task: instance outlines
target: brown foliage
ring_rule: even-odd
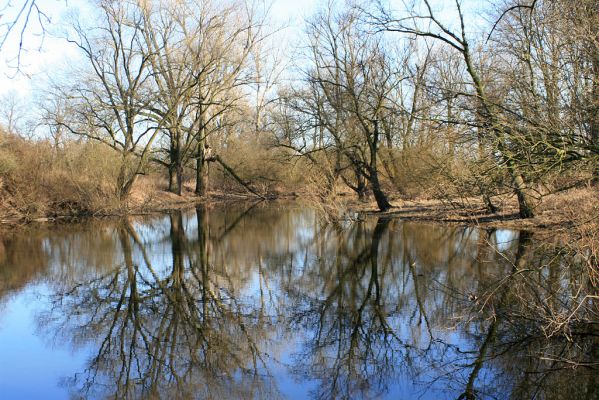
[[[116,154],[105,146],[93,143],[81,142],[67,142],[64,147],[56,148],[46,141],[32,141],[0,132],[0,219],[28,220],[33,218],[81,214],[93,214],[118,205],[114,196],[113,182],[117,173]]]

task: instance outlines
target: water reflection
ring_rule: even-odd
[[[408,223],[379,217],[355,223],[343,230],[325,225],[311,209],[256,204],[219,209],[197,209],[144,220],[106,221],[6,236],[0,261],[0,299],[16,295],[27,285],[37,284],[44,290],[36,311],[38,334],[52,344],[90,353],[87,362],[76,375],[64,377],[62,384],[72,396],[86,398],[320,398],[533,398],[597,398],[599,356],[597,290],[585,272],[586,263],[559,248],[539,245],[532,234]]]

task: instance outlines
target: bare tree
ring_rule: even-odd
[[[241,88],[250,83],[252,78],[247,68],[252,53],[258,44],[265,38],[263,30],[266,10],[261,10],[257,2],[238,1],[227,8],[219,9],[206,8],[205,14],[198,14],[197,25],[199,29],[196,35],[190,35],[188,45],[192,55],[197,64],[195,76],[197,83],[194,95],[194,124],[199,130],[196,137],[196,182],[195,193],[201,196],[206,195],[208,183],[208,162],[219,160],[224,167],[224,162],[213,153],[207,139],[221,129],[224,115],[234,111],[240,101],[245,95]]]
[[[247,61],[256,43],[261,40],[262,15],[257,11],[256,4],[239,1],[224,5],[205,0],[190,0],[165,4],[161,2],[144,4],[144,50],[151,66],[155,100],[149,108],[149,114],[155,121],[162,121],[166,135],[169,175],[169,189],[174,190],[173,175],[177,177],[177,193],[181,194],[183,166],[192,158],[196,158],[196,194],[205,195],[208,176],[206,165],[213,157],[205,152],[210,147],[207,143],[207,138],[212,135],[219,126],[215,122],[225,114],[231,112],[244,94],[237,88],[249,82],[245,72]]]
[[[138,175],[143,173],[151,154],[152,147],[165,120],[153,121],[143,113],[154,99],[150,96],[148,84],[151,72],[147,55],[141,51],[143,36],[143,16],[135,2],[104,0],[99,5],[102,16],[101,25],[93,29],[75,23],[73,27],[74,37],[67,39],[79,48],[87,61],[90,72],[79,78],[68,94],[72,104],[73,112],[66,121],[60,124],[75,134],[84,136],[108,145],[121,155],[121,163],[116,184],[116,194],[121,199],[127,198]]]
[[[11,1],[3,1],[0,7],[0,51],[5,50],[7,42],[16,35],[18,39],[18,45],[17,54],[15,55],[17,72],[20,71],[22,55],[25,50],[24,46],[27,32],[33,27],[37,27],[40,31],[41,39],[39,43],[39,49],[42,45],[47,32],[47,26],[51,22],[50,18],[46,13],[39,5],[37,0],[26,0],[15,7]]]
[[[41,100],[39,104],[40,114],[39,118],[40,120],[39,125],[47,128],[50,137],[53,143],[53,147],[57,151],[62,147],[67,139],[66,130],[64,126],[68,118],[68,115],[73,112],[69,108],[68,100],[58,90],[58,93],[52,93],[46,98]]]
[[[169,178],[169,190],[181,195],[183,183],[183,168],[192,148],[195,134],[189,124],[194,86],[198,85],[194,75],[196,65],[186,45],[187,37],[196,33],[188,24],[189,10],[185,2],[169,4],[149,2],[139,6],[144,16],[143,43],[142,50],[147,58],[151,67],[153,88],[152,94],[153,100],[148,106],[147,112],[150,118],[157,122],[164,121],[163,126],[166,158],[156,157],[155,160],[160,162],[168,168]]]
[[[501,165],[505,166],[512,180],[514,192],[518,195],[519,213],[522,218],[529,218],[534,216],[533,196],[529,185],[518,161],[517,156],[512,150],[512,139],[518,137],[518,133],[503,118],[502,111],[485,85],[481,70],[475,59],[473,51],[473,45],[467,34],[466,22],[462,8],[461,1],[455,0],[455,8],[459,18],[459,26],[456,32],[440,20],[429,0],[423,0],[416,5],[406,10],[407,17],[397,18],[380,3],[376,14],[370,14],[371,18],[370,22],[380,30],[400,33],[423,38],[430,38],[440,42],[460,54],[469,77],[473,92],[464,94],[473,97],[478,104],[476,108],[476,114],[480,122],[482,131],[488,136],[488,140],[494,145],[494,151],[501,156]]]
[[[0,121],[7,133],[16,135],[23,133],[23,123],[25,118],[24,107],[24,101],[16,92],[12,91],[4,94],[0,99]]]
[[[334,4],[330,3],[327,9],[308,22],[310,68],[305,73],[308,92],[302,108],[315,128],[314,137],[308,144],[310,154],[329,146],[337,152],[332,177],[340,173],[344,159],[355,174],[355,187],[346,176],[344,181],[360,194],[364,187],[364,181],[368,182],[380,210],[385,211],[391,207],[380,180],[379,171],[379,156],[385,123],[392,117],[391,96],[402,79],[391,67],[392,62],[381,41],[373,36],[361,34],[356,13],[352,10],[346,10],[338,13],[334,11]]]

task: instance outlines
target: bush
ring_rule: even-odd
[[[27,140],[11,135],[0,133],[0,176],[3,180],[0,196],[3,206],[0,212],[18,215],[25,219],[45,216],[70,215],[86,213],[93,214],[118,206],[114,188],[119,163],[115,152],[103,145],[86,142],[68,142],[63,148],[55,148],[49,142]]]
[[[4,177],[10,175],[17,167],[17,161],[15,157],[11,153],[4,149],[0,147],[0,177]]]
[[[296,165],[288,160],[282,149],[271,147],[265,138],[252,138],[248,139],[236,138],[228,141],[227,146],[216,150],[216,152],[241,178],[248,182],[259,191],[266,194],[278,194],[292,192],[305,187],[307,180],[305,164]],[[210,172],[211,178],[211,189],[230,191],[246,191],[219,166],[212,163]]]

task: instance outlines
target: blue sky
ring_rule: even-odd
[[[40,97],[40,93],[48,86],[48,80],[59,76],[61,71],[68,71],[68,66],[77,62],[78,54],[75,48],[66,44],[64,40],[54,36],[59,34],[61,23],[67,18],[69,13],[78,12],[82,15],[86,14],[85,8],[90,5],[90,0],[36,0],[39,6],[52,21],[46,25],[49,32],[44,38],[42,47],[42,33],[34,18],[30,25],[27,34],[24,38],[24,49],[21,60],[21,73],[17,74],[15,68],[16,62],[15,57],[18,53],[19,27],[13,33],[0,53],[0,105],[5,98],[13,95],[22,99],[25,104]],[[304,19],[326,4],[328,0],[272,0],[270,14],[273,26],[287,26],[283,30],[278,32],[274,42],[277,46],[281,46],[283,54],[290,57],[302,36]],[[454,2],[449,0],[433,0],[434,7],[441,19],[449,24],[457,23]],[[7,22],[14,13],[19,2],[11,0],[12,8],[6,8],[7,0],[0,0],[0,24]],[[461,0],[471,22],[472,20],[472,9],[485,7],[489,0]],[[400,0],[388,0],[397,9],[404,3]],[[476,18],[475,21],[482,22],[481,18]]]
[[[66,19],[69,13],[76,11],[83,14],[89,4],[89,0],[37,0],[39,7],[53,22],[45,25],[49,32],[44,36],[42,44],[42,31],[34,18],[24,38],[24,49],[21,55],[21,73],[17,74],[15,68],[17,62],[15,57],[18,53],[19,33],[20,27],[16,26],[0,54],[0,98],[12,92],[21,97],[27,97],[45,86],[50,74],[55,71],[64,70],[67,64],[77,57],[76,50],[66,45],[64,40],[53,37],[53,33],[60,29],[60,23]],[[279,34],[290,40],[302,33],[301,26],[304,17],[310,15],[321,1],[317,0],[273,0],[271,14],[274,24],[278,26],[283,25],[288,27]],[[17,2],[12,1],[12,8],[6,8],[7,1],[0,1],[0,23],[9,21],[10,17],[15,15]]]

